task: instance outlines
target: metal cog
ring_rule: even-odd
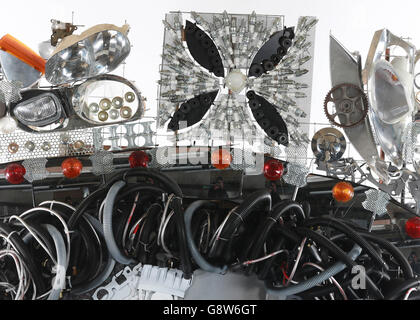
[[[324,101],[324,112],[326,116],[333,125],[342,128],[351,128],[356,126],[362,123],[368,115],[369,105],[368,99],[364,91],[357,86],[352,84],[345,83],[334,87],[328,92]],[[335,105],[340,104],[342,110],[335,110],[338,111],[334,114],[330,114],[328,110],[328,103],[333,102]],[[344,96],[339,99],[333,99],[333,93],[341,88]],[[360,119],[353,121],[350,118],[351,115],[355,113],[356,109],[361,113]],[[353,97],[348,97],[347,90],[350,88],[356,89],[357,95]],[[346,122],[343,124],[335,120],[340,115],[346,116]],[[358,109],[356,104],[361,98],[362,104],[359,104],[360,107]]]

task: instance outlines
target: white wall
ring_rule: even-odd
[[[106,0],[36,0],[1,0],[0,34],[11,34],[36,50],[38,43],[50,37],[50,19],[54,18],[63,21],[71,21],[71,12],[75,11],[75,23],[90,26],[101,23],[123,24],[126,19],[131,26],[129,37],[134,47],[127,61],[126,77],[135,81],[142,92],[148,99],[150,107],[156,108],[156,92],[163,32],[162,20],[166,12],[179,10],[184,11],[219,12],[226,10],[233,13],[251,13],[253,9],[259,14],[283,14],[286,18],[286,25],[295,25],[299,15],[316,15],[320,20],[317,28],[312,106],[312,121],[327,122],[322,112],[322,104],[324,97],[330,88],[329,69],[329,37],[330,30],[348,49],[360,51],[364,61],[374,31],[386,27],[397,35],[411,38],[413,43],[420,47],[420,1],[401,0],[397,1],[383,0],[316,0],[267,1],[243,0],[237,1],[215,0],[208,1],[174,0],[137,1],[123,0],[114,1]]]

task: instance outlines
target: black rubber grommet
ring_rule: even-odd
[[[188,103],[192,108],[196,108],[199,107],[200,103],[199,99],[195,98],[193,99],[191,99]]]
[[[279,134],[280,131],[278,127],[274,126],[272,126],[267,130],[268,136],[272,138],[276,138]]]
[[[279,42],[279,43],[283,48],[287,49],[291,47],[292,45],[292,40],[288,38],[284,37],[280,37]]]
[[[264,72],[264,71],[263,67],[259,64],[254,64],[250,66],[249,72],[250,76],[254,76],[257,77],[261,76]]]
[[[270,71],[274,69],[274,63],[270,60],[264,60],[263,63],[263,67],[265,71]]]
[[[258,110],[254,113],[254,116],[256,120],[260,120],[264,118],[264,114],[263,110],[260,109]]]
[[[200,101],[202,105],[206,106],[210,105],[212,101],[210,97],[206,95],[201,95],[200,97]]]
[[[216,48],[212,47],[210,48],[209,48],[207,52],[210,57],[212,57],[216,55],[217,55],[218,52]]]
[[[255,91],[251,91],[253,90],[249,91],[246,93],[247,98],[250,100],[254,99],[256,98],[256,94]]]
[[[201,43],[201,45],[202,47],[207,49],[211,47],[212,43],[212,41],[211,40],[207,38],[203,38],[200,43]]]
[[[271,124],[270,120],[266,119],[268,118],[263,118],[259,123],[261,127],[265,130],[268,128],[269,128],[269,127]]]
[[[191,24],[187,24],[185,28],[185,32],[189,34],[193,34],[196,30],[197,29],[195,25]]]
[[[205,33],[201,30],[199,29],[195,32],[194,37],[198,40],[200,40],[204,38],[205,37]]]
[[[280,62],[282,58],[281,57],[279,54],[273,54],[271,57],[271,61],[272,61],[274,65],[278,65]]]
[[[287,50],[281,46],[279,48],[278,46],[277,53],[281,58],[284,57],[285,54],[286,56]]]
[[[190,112],[192,108],[190,104],[186,102],[187,103],[183,103],[180,107],[180,111],[186,114]]]
[[[250,99],[248,103],[250,108],[252,109],[250,110],[256,110],[260,108],[261,107],[261,103],[256,99]]]

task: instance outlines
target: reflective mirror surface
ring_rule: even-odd
[[[45,77],[51,84],[58,85],[92,77],[104,74],[112,71],[120,65],[130,53],[130,43],[126,35],[127,28],[122,28],[108,29],[111,27],[106,25],[91,28],[79,36],[71,36],[63,40],[51,58],[47,61]]]

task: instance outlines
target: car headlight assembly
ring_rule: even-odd
[[[17,121],[26,126],[30,127],[31,129],[40,128],[51,125],[58,122],[63,118],[64,114],[63,106],[59,98],[54,93],[50,92],[41,93],[37,92],[27,92],[29,96],[26,99],[24,94],[23,99],[12,108],[12,112]]]
[[[97,25],[85,31],[79,36],[68,36],[60,44],[47,62],[45,68],[45,77],[52,85],[59,85],[90,78],[111,72],[119,66],[126,58],[129,55],[131,47],[127,35],[129,28],[128,24],[120,28],[112,25]]]

